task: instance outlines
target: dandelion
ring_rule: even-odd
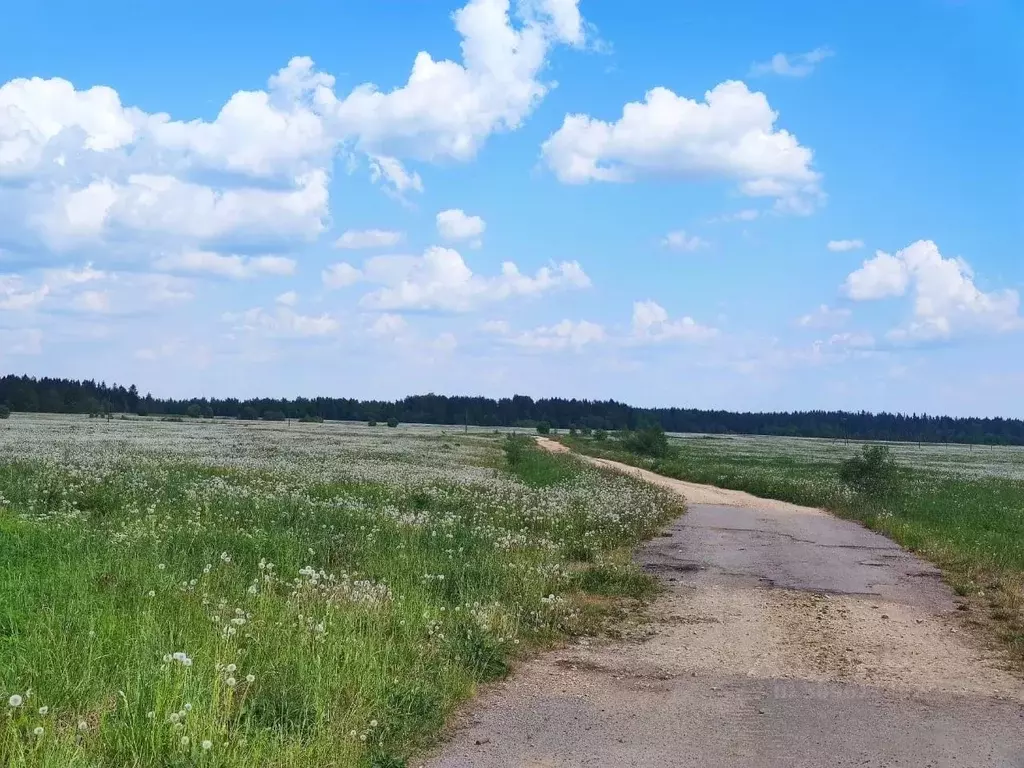
[[[165,566],[166,567],[164,563],[159,563],[157,566],[158,570],[162,570],[161,571],[165,570]]]
[[[79,731],[84,731],[88,730],[88,723],[84,720],[80,720],[77,726]]]
[[[180,740],[180,742],[182,746],[187,748],[189,746],[190,742],[190,738],[187,736],[182,736]]]
[[[250,673],[246,677],[246,682],[250,684],[251,684],[256,680],[255,675]]]
[[[233,673],[236,671],[237,667],[234,663],[231,663],[227,665],[226,670],[228,673]]]
[[[146,718],[149,719],[154,719],[155,715],[155,711],[148,711],[146,714]]]
[[[42,726],[38,726],[33,729],[33,733],[36,737],[40,737],[43,736],[44,732],[44,728]]]
[[[45,716],[47,715],[49,710],[48,706],[41,706],[38,711],[40,716]]]
[[[236,685],[237,680],[233,677],[228,677],[226,681],[226,685],[227,684],[229,688],[234,688]]]
[[[178,723],[180,719],[180,715],[176,712],[172,712],[169,716],[169,721],[174,724]]]
[[[205,751],[209,750],[213,747],[211,740],[203,740],[201,744],[201,748]]]
[[[14,694],[9,697],[8,702],[9,707],[16,708],[21,706],[23,702],[22,695]]]
[[[191,712],[192,708],[192,706],[189,702],[184,705],[184,710],[187,712]]]
[[[372,728],[376,728],[378,724],[378,720],[374,719],[370,721],[370,727]]]
[[[150,598],[156,597],[155,596],[155,592],[154,590],[150,590],[147,592],[147,596]]]

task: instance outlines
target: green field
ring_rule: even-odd
[[[519,444],[509,464],[503,436],[353,425],[87,419],[16,415],[0,424],[0,751],[2,766],[400,766],[432,742],[455,705],[472,694],[477,684],[503,675],[515,657],[575,634],[591,632],[621,604],[604,596],[642,595],[651,585],[629,562],[629,549],[682,511],[677,499],[638,482]]]
[[[631,463],[671,477],[749,492],[759,496],[824,508],[860,521],[941,566],[955,591],[967,598],[974,620],[990,626],[1009,643],[1018,662],[1024,661],[1024,448],[899,444],[888,445],[899,466],[898,492],[886,499],[873,499],[855,494],[839,480],[838,466],[863,448],[859,443],[810,439],[730,436],[670,435],[667,455],[659,457],[642,456],[625,450],[617,440],[596,441],[590,438],[563,438],[578,451]]]

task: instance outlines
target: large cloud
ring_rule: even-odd
[[[737,181],[742,194],[775,198],[780,209],[801,213],[810,212],[821,200],[820,175],[812,168],[812,151],[800,144],[794,135],[775,126],[777,115],[762,92],[751,92],[742,81],[725,81],[706,93],[703,102],[685,98],[664,87],[652,88],[641,102],[627,103],[618,121],[608,122],[583,114],[571,114],[541,148],[544,159],[557,176],[564,183],[609,182],[628,182],[644,177],[663,177],[687,179],[724,178]]]
[[[890,336],[896,340],[946,338],[958,333],[974,331],[1002,332],[1022,328],[1022,319],[1019,314],[1020,300],[1017,292],[1009,289],[986,292],[975,286],[973,270],[964,259],[943,257],[934,241],[920,240],[893,254],[880,251],[847,277],[843,289],[851,299],[862,301],[902,296],[912,292],[914,299],[912,316],[904,325],[891,331]]]

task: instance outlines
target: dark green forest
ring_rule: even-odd
[[[194,398],[177,400],[141,395],[136,387],[98,382],[8,375],[0,378],[0,405],[16,412],[103,414],[127,413],[148,416],[181,416],[256,419],[312,418],[330,420],[370,421],[530,428],[543,421],[558,429],[635,429],[659,423],[668,432],[769,435],[856,439],[1024,445],[1024,421],[1018,419],[960,418],[927,415],[829,411],[749,413],[681,408],[637,408],[618,402],[520,396],[499,399],[428,394],[407,397],[397,402],[328,397],[281,399]]]

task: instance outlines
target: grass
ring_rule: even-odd
[[[759,496],[825,508],[882,533],[940,566],[953,589],[966,598],[974,620],[992,627],[1009,645],[1014,660],[1024,667],[1024,494],[1019,451],[959,451],[959,461],[949,461],[945,447],[894,446],[899,466],[898,492],[882,501],[854,493],[839,481],[839,463],[859,448],[825,441],[796,441],[767,438],[671,439],[667,456],[649,459],[627,451],[618,441],[596,442],[592,440],[568,438],[564,441],[580,452],[619,460],[671,477],[749,492]]]
[[[648,598],[653,584],[629,562],[628,551],[682,511],[676,498],[634,480],[585,468],[572,458],[546,455],[526,444],[512,462],[494,436],[452,436],[399,427],[382,433],[360,425],[118,421],[14,416],[0,427],[0,667],[0,766],[402,766],[435,739],[450,712],[483,682],[503,676],[515,658],[573,635],[592,632],[626,598]]]

